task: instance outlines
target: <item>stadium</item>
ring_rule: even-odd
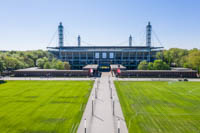
[[[41,76],[50,77],[70,77],[72,76],[77,77],[84,76],[82,77],[93,76],[100,76],[102,72],[108,71],[114,72],[116,76],[125,77],[149,77],[154,78],[158,77],[163,78],[197,78],[197,71],[191,69],[181,68],[171,68],[171,70],[136,70],[141,61],[154,62],[156,59],[156,54],[163,51],[164,47],[153,46],[152,32],[152,26],[149,21],[146,27],[146,39],[145,46],[139,46],[133,45],[132,40],[131,34],[129,37],[127,46],[81,46],[81,39],[80,34],[77,39],[78,45],[76,46],[64,46],[64,27],[60,21],[58,28],[58,46],[54,47],[47,47],[48,51],[54,55],[58,59],[64,62],[69,62],[71,69],[72,70],[40,69],[36,68],[15,70],[13,74],[17,77],[31,76],[36,77],[43,77]],[[118,68],[120,72],[117,72]]]
[[[85,66],[90,64],[96,64],[101,68],[109,71],[111,63],[112,64],[122,65],[128,69],[136,69],[138,65],[141,61],[145,60],[148,62],[153,62],[156,58],[156,53],[162,51],[163,47],[153,47],[151,44],[152,27],[150,23],[150,21],[146,27],[146,46],[136,46],[132,45],[132,36],[129,37],[129,45],[125,46],[81,46],[81,38],[82,37],[78,36],[78,45],[76,46],[64,46],[64,32],[64,27],[61,22],[58,27],[58,37],[59,42],[57,47],[47,47],[49,52],[56,56],[59,59],[63,61],[67,61],[71,65],[71,69],[77,69],[75,70],[81,69]]]

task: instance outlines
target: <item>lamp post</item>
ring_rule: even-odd
[[[97,88],[95,88],[95,97],[97,100]]]
[[[111,87],[110,89],[111,93],[110,91],[111,95],[111,99],[113,99],[113,92]]]
[[[120,133],[120,119],[118,119],[118,133]]]
[[[92,117],[94,114],[94,96],[92,94]]]
[[[109,83],[110,95],[111,100],[113,98],[112,95],[113,95],[112,92],[111,81],[109,79]]]
[[[84,133],[86,133],[87,126],[87,122],[85,117],[84,124]]]
[[[114,95],[112,100],[113,102],[113,117],[115,114],[115,102]]]

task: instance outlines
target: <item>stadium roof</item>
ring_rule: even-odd
[[[128,46],[83,46],[79,47],[75,46],[66,46],[62,47],[48,47],[47,46],[48,50],[53,51],[60,51],[58,50],[67,51],[85,51],[83,52],[90,51],[147,51],[152,50],[150,51],[157,50],[161,50],[164,48],[162,47],[155,47],[139,46],[130,46],[132,47]]]

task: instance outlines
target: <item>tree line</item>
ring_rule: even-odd
[[[42,69],[60,69],[58,70],[70,69],[70,66],[68,62],[63,62],[57,59],[50,53],[46,51],[40,50],[35,50],[31,51],[0,51],[0,72],[5,71],[10,71],[14,70],[19,69],[34,67],[38,67]],[[156,57],[157,59],[153,62],[142,61],[138,66],[139,71],[140,70],[169,70],[171,66],[172,67],[181,67],[190,68],[199,72],[200,72],[200,50],[195,48],[190,50],[177,48],[170,48],[172,49],[162,51],[162,52],[157,53]]]
[[[40,50],[36,50],[32,51],[1,51],[0,54],[0,72],[6,71],[10,71],[18,69],[28,68],[33,67],[38,67],[42,69],[57,69],[61,70],[66,69],[70,69],[70,66],[68,62],[63,62],[57,59],[50,53],[46,51]]]
[[[157,59],[152,63],[148,63],[145,61],[140,62],[139,66],[138,64],[138,69],[141,70],[167,70],[171,68],[169,67],[181,67],[190,68],[199,72],[200,72],[200,50],[195,48],[190,50],[177,48],[170,48],[172,49],[162,51],[162,52],[157,53],[156,57]]]

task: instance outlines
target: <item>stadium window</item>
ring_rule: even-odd
[[[107,54],[105,53],[103,53],[102,58],[107,58]]]
[[[110,53],[110,58],[114,58],[114,54],[112,53]]]
[[[99,58],[99,53],[95,53],[95,58]]]

